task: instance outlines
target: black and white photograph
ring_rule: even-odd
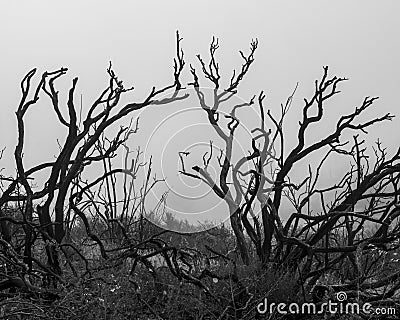
[[[52,0],[0,1],[0,289],[0,320],[170,320],[323,320],[400,320],[400,37],[400,2],[393,0],[216,1]]]

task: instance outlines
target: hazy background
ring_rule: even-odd
[[[362,101],[365,96],[380,96],[375,106],[365,114],[365,119],[389,112],[400,116],[398,99],[400,64],[400,21],[398,17],[400,2],[394,1],[204,1],[30,1],[0,2],[0,90],[2,98],[0,120],[0,147],[7,147],[0,164],[7,174],[14,174],[13,153],[16,140],[16,124],[15,113],[20,97],[20,81],[30,68],[37,67],[39,74],[65,66],[69,68],[68,74],[58,81],[61,98],[65,100],[72,78],[79,76],[76,99],[77,106],[82,93],[84,107],[88,106],[107,85],[106,67],[111,59],[115,71],[127,86],[133,85],[135,89],[125,101],[142,99],[154,85],[159,87],[172,82],[172,62],[175,52],[175,31],[180,30],[187,65],[182,78],[186,84],[192,80],[188,71],[189,63],[198,68],[195,55],[200,53],[207,59],[208,47],[213,35],[220,38],[220,48],[217,54],[224,85],[228,82],[234,68],[239,69],[242,62],[238,50],[248,51],[251,38],[258,38],[259,44],[254,64],[242,84],[236,101],[246,100],[263,89],[267,96],[265,103],[275,114],[299,81],[299,86],[286,127],[288,151],[294,143],[303,99],[313,93],[314,79],[320,79],[323,65],[330,65],[330,74],[350,78],[340,87],[343,93],[335,98],[326,111],[324,125],[315,128],[308,142],[333,129],[335,121],[341,114],[352,112]],[[154,154],[156,176],[166,178],[167,185],[172,188],[168,204],[171,210],[184,214],[193,213],[191,220],[223,219],[227,212],[214,195],[205,196],[207,188],[187,179],[178,176],[179,162],[177,151],[192,149],[203,152],[210,138],[217,145],[222,146],[219,140],[208,131],[205,114],[198,110],[195,98],[170,106],[146,109],[140,116],[140,132],[129,141],[131,147],[141,146],[145,151],[145,159]],[[26,117],[27,135],[24,160],[27,167],[52,159],[58,150],[56,139],[64,140],[65,130],[57,121],[48,99],[43,95],[39,103],[32,108]],[[391,122],[373,127],[368,138],[371,143],[380,137],[390,151],[399,145],[399,118]],[[348,162],[339,165],[332,165],[327,169],[325,179],[333,179],[346,169]],[[237,145],[245,151],[251,147],[244,127]],[[239,113],[250,125],[257,115],[256,111]],[[155,199],[166,189],[165,185],[156,189]],[[201,158],[191,158],[190,163],[201,164]],[[210,84],[202,78],[200,83],[205,87]]]

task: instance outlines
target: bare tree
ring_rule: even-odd
[[[222,123],[220,105],[229,102],[237,93],[238,87],[252,65],[258,44],[257,40],[251,42],[250,51],[247,55],[240,51],[243,63],[239,72],[232,75],[229,85],[225,88],[220,87],[220,68],[216,58],[218,40],[213,38],[209,52],[209,63],[205,62],[201,56],[197,55],[203,75],[213,85],[213,96],[207,101],[195,68],[191,67],[193,79],[192,85],[197,95],[200,107],[207,113],[209,123],[224,144],[217,158],[220,168],[216,177],[212,176],[207,169],[213,156],[211,152],[204,155],[202,166],[193,166],[191,171],[185,169],[185,158],[189,155],[183,152],[179,153],[182,163],[181,174],[203,181],[227,204],[232,228],[237,239],[237,250],[246,266],[252,261],[249,243],[245,240],[250,239],[259,260],[265,268],[272,265],[286,268],[299,275],[299,286],[307,282],[310,286],[316,283],[321,276],[330,272],[349,259],[356,271],[360,269],[360,256],[366,257],[376,248],[387,251],[395,250],[398,246],[400,206],[399,199],[400,148],[390,158],[379,140],[374,148],[375,160],[369,158],[358,133],[367,133],[367,129],[375,124],[391,120],[393,115],[387,114],[364,121],[357,120],[376,101],[376,97],[367,97],[350,113],[340,116],[332,132],[311,144],[306,138],[315,123],[322,122],[327,101],[331,101],[340,92],[338,88],[347,79],[329,75],[328,67],[324,67],[321,79],[315,81],[313,96],[305,99],[297,134],[297,144],[290,150],[285,149],[287,135],[284,130],[284,120],[290,109],[296,89],[281,107],[280,116],[275,116],[263,106],[265,96],[263,92],[244,103],[231,105],[230,113],[224,117],[229,121],[226,126]],[[248,108],[258,103],[260,124],[252,129],[253,136],[249,144],[250,153],[237,160],[232,158],[235,133],[240,121],[236,113],[239,108]],[[323,166],[327,159],[333,156],[348,156],[354,163],[346,174],[336,183],[327,188],[320,188],[318,184]],[[364,273],[360,271],[357,278],[345,286],[337,286],[337,290],[354,288],[356,283],[364,289],[387,285],[400,274],[400,268],[384,279],[376,280],[372,275],[373,268],[364,267]],[[309,164],[309,169],[303,180],[296,183],[289,177],[300,161],[317,152],[322,153],[321,160],[314,170]],[[290,200],[295,211],[288,216],[281,211],[283,198]],[[345,131],[355,132],[351,146],[350,141],[342,140]],[[397,279],[391,290],[378,297],[393,295],[400,285]],[[366,230],[373,225],[379,226],[373,234],[367,235]],[[317,198],[320,204],[318,208],[311,209]],[[375,279],[371,284],[365,283],[366,279]],[[374,296],[368,295],[369,299],[379,299]]]
[[[113,127],[136,111],[149,106],[162,106],[186,98],[189,94],[180,94],[181,87],[180,76],[185,64],[183,52],[180,45],[181,39],[177,31],[176,38],[176,56],[174,63],[172,83],[161,88],[153,87],[148,95],[141,101],[121,105],[120,101],[122,96],[134,88],[126,88],[113,71],[111,63],[107,70],[108,78],[108,85],[100,94],[84,115],[78,112],[75,102],[75,94],[79,78],[74,78],[69,92],[65,111],[62,105],[55,84],[58,79],[67,73],[67,69],[63,68],[50,72],[44,72],[37,84],[33,86],[33,79],[37,71],[33,69],[27,73],[21,82],[22,96],[16,112],[18,127],[18,138],[14,154],[17,172],[15,177],[0,177],[3,186],[0,198],[0,214],[3,251],[14,247],[9,223],[23,226],[25,236],[23,244],[23,254],[19,255],[28,266],[28,273],[35,268],[41,269],[59,279],[61,272],[59,257],[60,247],[65,237],[66,218],[71,212],[77,214],[83,222],[90,237],[100,245],[103,255],[107,255],[99,239],[90,229],[84,207],[78,205],[82,198],[82,190],[86,191],[100,182],[111,183],[115,174],[135,176],[134,167],[126,166],[125,168],[111,169],[109,162],[128,138],[136,130],[131,126],[121,126],[113,138],[106,144],[99,145],[105,138],[106,130]],[[23,161],[25,137],[25,116],[39,100],[48,96],[53,110],[57,116],[59,123],[67,129],[68,133],[54,161],[40,164],[31,168],[26,168]],[[87,167],[103,162],[106,172],[92,182],[83,183],[81,177]],[[44,240],[48,261],[44,263],[31,252],[35,242],[39,238]],[[40,172],[49,173],[42,189],[36,191],[32,183],[32,176]],[[22,214],[19,220],[7,215],[5,207],[15,204]],[[111,212],[110,220],[120,217],[116,212]]]

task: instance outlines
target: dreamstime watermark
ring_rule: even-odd
[[[260,314],[272,314],[276,313],[281,314],[311,314],[309,315],[330,313],[331,314],[360,314],[373,315],[371,314],[380,315],[396,315],[396,309],[392,307],[375,307],[369,303],[361,303],[347,301],[347,294],[344,292],[338,292],[336,295],[336,301],[329,299],[325,302],[320,303],[306,302],[300,304],[298,303],[274,303],[276,302],[268,303],[267,297],[257,305],[257,312]]]

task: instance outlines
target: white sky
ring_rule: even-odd
[[[195,55],[200,52],[205,58],[213,34],[221,39],[218,56],[225,81],[229,81],[233,67],[239,69],[241,62],[238,50],[248,51],[250,40],[257,37],[260,44],[254,65],[243,82],[239,96],[246,100],[263,89],[267,95],[266,105],[274,112],[293,89],[296,82],[300,83],[287,131],[294,136],[303,97],[312,94],[314,80],[322,76],[322,65],[330,65],[330,74],[351,78],[342,85],[342,93],[326,112],[329,126],[340,114],[350,112],[368,95],[381,97],[367,115],[371,117],[390,112],[400,117],[398,97],[400,66],[400,36],[399,1],[228,1],[36,1],[0,1],[0,90],[2,98],[0,122],[0,145],[7,148],[0,167],[12,168],[12,155],[16,137],[15,111],[20,97],[19,84],[26,72],[36,66],[39,72],[69,67],[69,73],[58,83],[63,98],[73,77],[79,76],[77,99],[82,92],[84,104],[88,105],[105,86],[107,81],[106,69],[111,59],[116,72],[127,86],[134,85],[136,89],[129,97],[138,100],[148,92],[153,85],[162,86],[172,81],[172,63],[175,45],[175,30],[179,30],[184,39],[182,43],[188,68],[190,63],[198,67]],[[51,160],[57,149],[56,138],[64,138],[64,130],[58,123],[44,95],[42,102],[32,109],[27,116],[27,141],[24,162],[29,166],[43,160]],[[182,104],[161,110],[146,110],[141,116],[141,136],[135,137],[132,146],[145,145],[149,134],[163,118],[181,109]],[[373,143],[379,136],[387,146],[393,148],[399,144],[399,118],[375,128],[368,139]],[[177,158],[163,157],[164,164],[177,166]],[[164,144],[165,134],[158,133],[154,137],[156,144]],[[183,78],[187,83],[191,79],[187,68]],[[177,176],[172,167],[168,169],[166,175]],[[188,116],[185,121],[196,121],[199,116]],[[210,85],[202,78],[201,83],[205,86]],[[195,106],[193,99],[187,106]],[[208,141],[209,137],[202,137],[202,141]],[[179,122],[172,122],[175,128]],[[189,208],[176,208],[183,211]]]

